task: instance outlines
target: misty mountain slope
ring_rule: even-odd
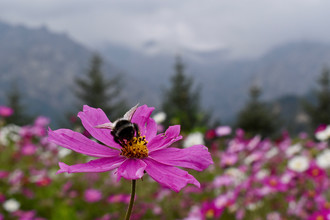
[[[174,57],[167,54],[157,54],[151,55],[145,54],[140,51],[123,46],[116,45],[109,43],[100,48],[104,58],[118,66],[125,74],[126,72],[124,89],[126,92],[128,98],[131,103],[138,102],[159,107],[161,103],[162,91],[168,84],[170,76],[174,73]]]
[[[54,33],[44,28],[40,28],[34,29],[23,26],[12,26],[0,21],[0,85],[1,87],[0,100],[3,104],[5,98],[5,94],[15,82],[23,95],[25,107],[33,114],[43,114],[51,117],[62,116],[67,111],[75,106],[73,91],[75,77],[85,74],[88,68],[92,54],[90,50],[70,39],[67,35]],[[111,70],[110,65],[106,64],[104,69]]]
[[[248,90],[252,84],[258,84],[263,90],[262,98],[267,101],[286,95],[302,95],[306,93],[312,88],[316,87],[316,79],[320,76],[322,69],[330,64],[330,45],[307,42],[291,43],[280,46],[269,52],[260,58],[252,61],[243,62],[241,61],[233,61],[222,65],[226,66],[217,74],[213,74],[211,78],[205,78],[204,81],[206,97],[210,103],[213,100],[220,100],[214,104],[224,117],[234,117],[238,110],[243,107],[248,96]],[[223,105],[231,107],[230,111],[223,109]],[[231,94],[230,96],[225,94]]]
[[[266,88],[265,95],[266,98],[271,98],[280,96],[286,94],[297,94],[301,95],[307,92],[311,87],[316,86],[316,81],[320,75],[324,67],[329,66],[330,62],[330,45],[308,42],[302,42],[300,43],[292,43],[274,49],[267,54],[260,60],[256,70],[255,77],[260,79],[260,83]]]
[[[70,103],[71,96],[67,94],[72,84],[74,76],[82,72],[84,68],[90,59],[91,53],[82,46],[76,43],[63,34],[56,34],[49,32],[46,28],[34,29],[29,29],[22,26],[10,26],[0,23],[0,65],[1,87],[8,90],[14,80],[19,86],[22,93],[30,98],[37,99],[41,101],[45,101],[55,108],[59,108],[61,105]]]
[[[330,63],[330,45],[310,42],[302,42],[298,43],[290,43],[276,47],[258,59],[250,60],[241,59],[229,61],[225,59],[225,52],[221,51],[215,53],[218,58],[211,58],[209,53],[186,50],[181,56],[186,68],[186,73],[194,78],[195,86],[201,86],[201,100],[204,107],[213,110],[213,114],[224,122],[233,119],[237,113],[246,103],[250,86],[254,83],[259,84],[263,91],[262,99],[270,101],[285,95],[301,95],[316,87],[315,82],[324,66]],[[74,78],[85,73],[89,65],[92,52],[84,46],[77,43],[64,34],[53,33],[45,28],[29,28],[22,26],[12,26],[0,21],[0,103],[4,102],[5,94],[14,82],[18,84],[22,92],[27,99],[26,103],[29,110],[38,114],[43,114],[53,117],[57,115],[62,115],[76,103],[72,93]],[[151,50],[147,48],[136,49],[110,44],[104,45],[99,49],[105,61],[104,72],[110,77],[119,72],[123,75],[123,96],[127,98],[130,105],[141,103],[159,107],[161,103],[162,90],[169,86],[170,78],[174,72],[175,54],[168,54],[157,51],[157,43],[153,42]]]
[[[278,46],[261,57],[253,60],[236,60],[228,61],[219,58],[218,63],[200,54],[186,54],[181,56],[186,67],[186,73],[194,77],[195,84],[201,86],[202,102],[205,107],[213,109],[214,114],[222,119],[229,120],[236,116],[237,112],[244,106],[247,100],[249,88],[253,84],[258,84],[263,90],[262,98],[268,101],[286,95],[301,95],[306,93],[310,89],[316,86],[316,80],[321,73],[323,67],[330,63],[330,45],[320,43],[308,42],[300,42],[296,43],[290,43]],[[174,71],[173,67],[175,59],[175,55],[168,55],[156,53],[151,56],[139,51],[123,47],[120,47],[109,44],[103,51],[104,55],[111,60],[117,65],[123,67],[131,77],[138,76],[138,81],[142,82],[147,79],[151,84],[145,84],[141,89],[140,95],[145,95],[151,102],[159,104],[160,88],[168,85],[170,78]],[[120,54],[120,58],[116,57],[116,53]],[[155,91],[149,94],[148,91]]]

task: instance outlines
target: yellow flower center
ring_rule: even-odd
[[[319,170],[315,168],[315,169],[312,170],[312,174],[313,176],[317,176],[321,173],[320,172]]]
[[[208,209],[205,215],[207,216],[205,217],[209,219],[214,217],[214,210],[213,209],[209,209],[209,211]]]
[[[128,158],[140,158],[138,159],[144,158],[148,156],[148,151],[147,146],[146,146],[148,142],[145,138],[145,136],[141,137],[134,137],[130,140],[126,142],[126,143],[121,150],[121,155],[122,155]]]
[[[316,217],[316,220],[325,220],[323,216],[321,215],[320,215]]]
[[[278,183],[277,180],[273,179],[271,179],[269,183],[271,186],[276,187]]]
[[[324,208],[329,209],[330,209],[330,202],[325,202],[324,207]]]
[[[308,191],[308,196],[311,197],[315,197],[316,193],[315,191],[311,190]]]

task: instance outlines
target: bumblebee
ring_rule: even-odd
[[[132,108],[127,112],[125,114],[122,118],[117,119],[116,121],[112,123],[108,123],[96,126],[98,128],[107,128],[111,129],[111,133],[114,137],[114,141],[123,146],[126,143],[130,141],[135,137],[139,137],[140,136],[140,132],[137,124],[131,122],[132,117],[138,107],[138,104]]]

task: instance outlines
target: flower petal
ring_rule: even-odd
[[[150,140],[147,146],[150,153],[153,151],[159,150],[165,148],[169,146],[175,142],[183,138],[180,135],[180,125],[174,125],[176,126],[171,126],[166,130],[165,134],[160,134],[156,136]]]
[[[141,116],[137,117],[135,117],[133,123],[139,124],[138,125],[140,132],[141,136],[145,136],[146,138],[146,140],[150,140],[156,136],[157,132],[157,125],[153,118],[148,118]]]
[[[172,166],[178,166],[186,168],[190,168],[199,171],[206,169],[210,164],[214,164],[212,158],[206,146],[200,145],[196,145],[191,147],[182,149],[176,148],[167,148],[151,152],[148,156],[153,159],[164,164]]]
[[[188,172],[175,167],[169,166],[158,162],[150,158],[145,158],[144,161],[148,166],[146,168],[146,172],[156,181],[162,185],[162,186],[167,187],[177,192],[178,192],[189,183],[189,184],[193,184],[197,186],[198,187],[200,187],[200,183],[191,175]]]
[[[110,121],[102,109],[89,107],[88,105],[84,105],[83,110],[83,111],[78,113],[78,116],[81,120],[84,127],[92,136],[106,145],[110,147],[116,148],[120,149],[121,147],[119,144],[114,141],[113,137],[110,133],[110,129],[103,129],[95,127],[106,123],[111,123]]]
[[[136,123],[135,120],[136,117],[142,117],[149,118],[151,114],[154,109],[154,107],[148,107],[147,105],[143,105],[139,107],[138,107],[134,113],[132,118],[131,121]]]
[[[120,166],[126,159],[125,157],[122,157],[118,155],[117,157],[106,158],[102,158],[94,160],[92,160],[86,163],[82,164],[77,164],[70,166],[64,163],[60,162],[59,161],[60,170],[58,170],[56,174],[65,172],[69,173],[86,172],[103,172],[112,170]]]
[[[103,145],[97,143],[89,139],[83,135],[77,132],[67,129],[60,129],[53,131],[50,128],[48,131],[48,140],[56,144],[68,149],[91,156],[98,157],[111,157],[116,156],[120,154],[119,150],[112,149]]]
[[[154,138],[156,136],[157,132],[157,124],[154,119],[150,118],[147,121],[146,126],[145,137],[146,135],[146,140],[150,140]]]
[[[117,171],[118,179],[118,181],[121,177],[125,177],[123,178],[131,180],[134,179],[139,179],[143,176],[145,168],[146,168],[147,164],[140,159],[127,159],[126,161],[121,164]]]
[[[155,124],[154,120],[151,118],[150,117],[151,114],[154,109],[153,107],[149,107],[146,105],[144,105],[137,108],[131,120],[132,123],[136,123],[138,126],[140,130],[142,136],[145,134],[148,141],[147,135],[150,135],[148,132],[153,131],[153,127],[156,127]],[[152,135],[153,133],[151,132],[151,137],[149,138],[153,138],[156,134]]]

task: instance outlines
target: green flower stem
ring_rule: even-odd
[[[130,218],[134,203],[135,197],[136,184],[136,180],[132,180],[131,189],[131,196],[129,206],[126,213],[125,220],[129,220]]]

